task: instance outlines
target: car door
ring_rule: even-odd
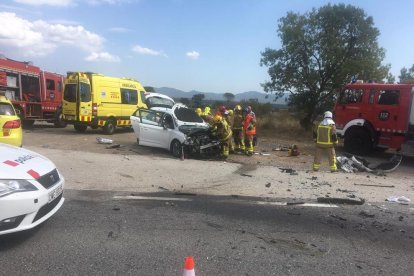
[[[135,115],[136,116],[131,116],[131,119],[134,131],[137,136],[140,145],[148,146],[165,148],[165,133],[163,126],[161,124],[161,118],[163,117],[163,113],[158,111],[143,109],[139,109]],[[137,117],[137,113],[139,113],[139,118]]]

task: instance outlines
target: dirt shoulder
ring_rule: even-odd
[[[24,131],[24,147],[44,154],[53,160],[63,172],[67,180],[67,188],[82,189],[98,189],[143,192],[157,192],[162,187],[171,191],[193,192],[203,194],[257,196],[272,199],[286,198],[291,201],[309,200],[314,201],[319,197],[336,197],[352,199],[364,198],[368,202],[385,202],[385,198],[392,195],[405,196],[414,201],[413,160],[408,158],[395,172],[380,176],[369,173],[330,173],[326,158],[322,164],[322,170],[316,173],[311,171],[313,156],[313,142],[303,138],[299,139],[273,136],[260,136],[255,155],[251,157],[243,155],[231,155],[227,161],[185,160],[183,162],[173,158],[167,151],[137,145],[134,133],[129,130],[118,131],[115,135],[105,137],[100,130],[89,130],[83,134],[76,133],[71,126],[63,129],[58,129],[48,125],[35,125],[34,129]],[[281,150],[293,143],[298,144],[301,154],[296,157],[289,157],[287,151]],[[96,141],[97,137],[111,138],[117,147],[111,148]],[[387,154],[380,157],[369,157],[374,163],[386,160]],[[116,163],[116,170],[108,172],[110,165]],[[118,182],[116,187],[112,187],[114,179]],[[138,187],[137,180],[141,183]]]

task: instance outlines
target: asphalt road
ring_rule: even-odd
[[[0,237],[0,275],[181,275],[185,256],[192,255],[195,260],[196,275],[411,275],[414,270],[412,259],[414,247],[414,207],[384,202],[384,196],[399,192],[413,199],[413,159],[405,158],[399,171],[388,176],[332,174],[320,172],[315,175],[307,172],[312,157],[304,155],[297,159],[283,157],[284,153],[274,152],[270,155],[257,155],[251,158],[240,157],[241,163],[189,160],[181,161],[173,158],[165,151],[137,146],[131,131],[121,130],[111,137],[121,148],[109,149],[96,142],[96,137],[102,136],[101,130],[90,130],[80,135],[71,128],[59,129],[43,125],[24,131],[24,147],[34,150],[52,159],[66,178],[64,195],[66,200],[63,206],[49,221],[30,231]],[[355,190],[369,200],[363,205],[318,205],[315,196],[346,196],[344,189]],[[363,188],[352,183],[391,184],[396,186],[392,188]],[[294,167],[298,173],[292,175],[280,171],[281,167]],[[308,205],[298,205],[302,200]]]
[[[397,204],[327,207],[307,207],[296,205],[281,206],[264,204],[261,198],[183,195],[165,192],[144,195],[119,192],[65,190],[66,202],[60,211],[46,223],[31,231],[0,237],[0,275],[181,275],[185,256],[194,256],[196,275],[411,275],[414,268],[412,260],[414,244],[413,211],[407,212],[407,207]]]

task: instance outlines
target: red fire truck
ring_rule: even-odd
[[[62,120],[61,109],[64,76],[50,72],[42,71],[39,67],[35,66],[30,62],[20,62],[0,56],[0,95],[4,95],[12,102],[22,121],[23,126],[31,126],[36,120],[40,120],[53,123],[58,127],[65,127],[66,123]]]
[[[344,148],[349,152],[362,155],[367,154],[374,148],[393,149],[409,155],[414,154],[414,102],[413,98],[414,84],[382,84],[357,82],[345,86],[340,93],[335,107],[334,114],[338,135],[344,139]]]

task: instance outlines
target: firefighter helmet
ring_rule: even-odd
[[[201,108],[196,108],[195,111],[197,114],[198,115],[200,115],[198,116],[202,115],[202,111]]]
[[[332,118],[332,112],[328,111],[327,110],[324,114],[324,118]]]
[[[234,109],[235,112],[239,112],[243,110],[242,109],[241,105],[236,105]]]
[[[219,123],[222,119],[222,117],[218,114],[216,114],[213,119],[214,123]]]

